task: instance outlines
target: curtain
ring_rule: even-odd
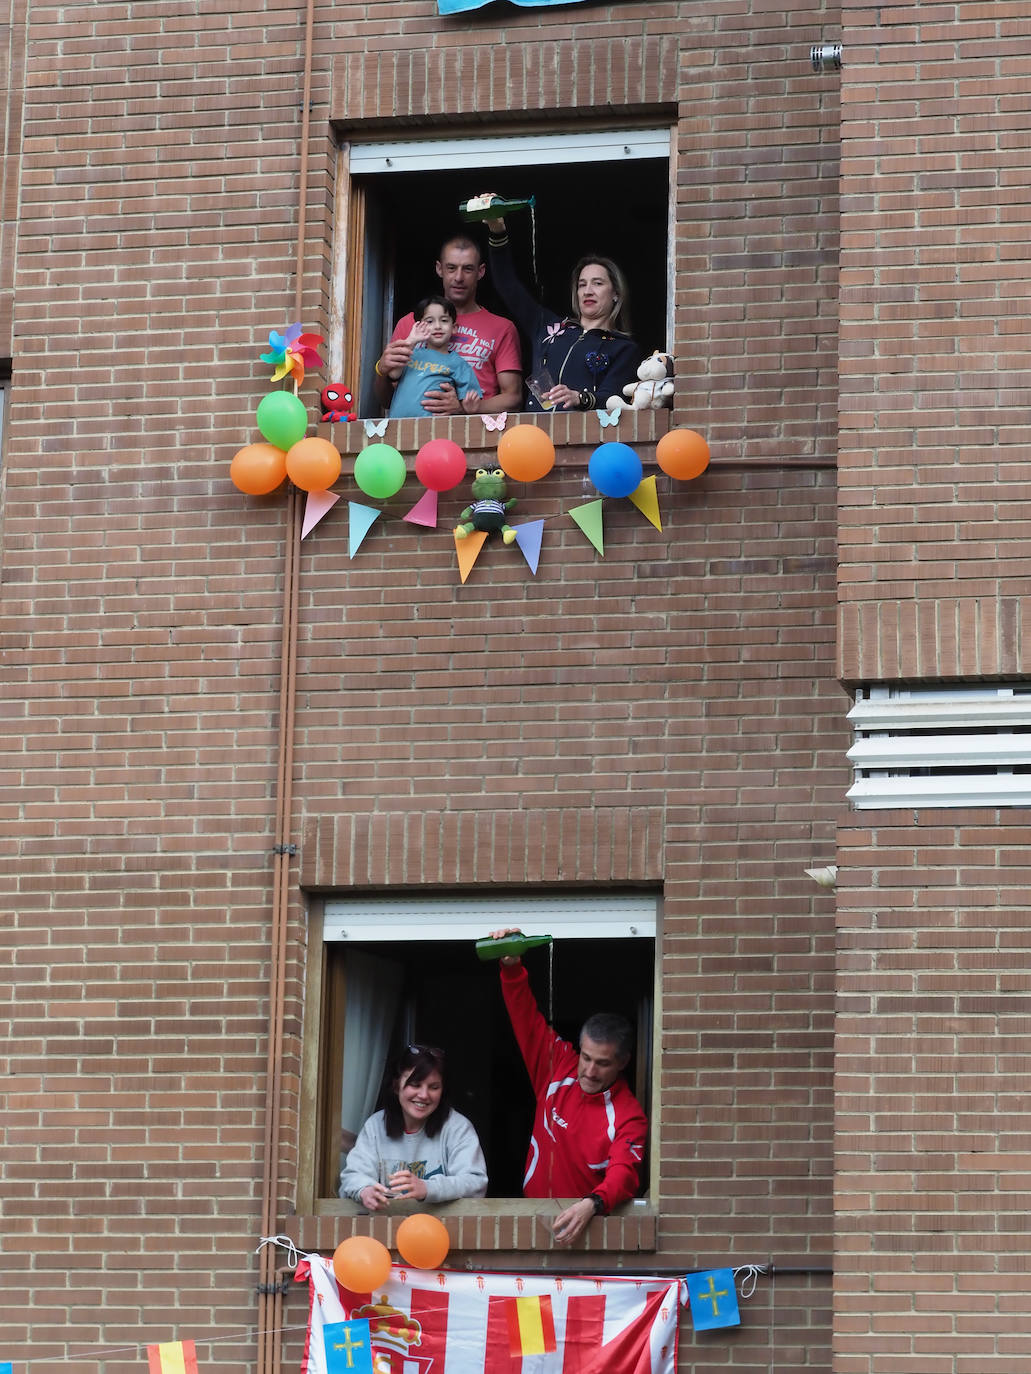
[[[403,979],[402,969],[399,964],[354,949],[347,954],[347,971],[341,1106],[341,1130],[355,1136],[375,1108],[397,1011]]]

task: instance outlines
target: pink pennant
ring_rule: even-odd
[[[308,492],[303,517],[301,539],[305,538],[315,526],[332,508],[340,498],[331,491]]]
[[[402,517],[404,521],[432,528],[436,527],[437,523],[438,501],[438,494],[436,490],[426,490],[409,512]]]

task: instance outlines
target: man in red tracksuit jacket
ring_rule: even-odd
[[[604,1214],[636,1195],[647,1126],[646,1116],[621,1075],[630,1055],[631,1029],[625,1018],[601,1014],[590,1017],[581,1031],[579,1053],[547,1024],[530,989],[527,973],[518,957],[500,960],[501,989],[517,1041],[532,1082],[536,1105],[523,1188],[525,1197],[580,1197],[557,1217],[553,1229],[557,1244],[569,1245],[583,1233],[595,1215]]]

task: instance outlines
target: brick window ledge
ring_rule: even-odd
[[[606,1217],[593,1219],[584,1238],[571,1248],[556,1247],[546,1222],[560,1211],[559,1204],[543,1200],[521,1199],[464,1199],[432,1209],[447,1223],[455,1251],[555,1251],[560,1254],[656,1251],[657,1213],[647,1200],[634,1200]],[[329,1200],[317,1204],[317,1215],[288,1218],[283,1229],[302,1251],[330,1253],[351,1234],[370,1235],[394,1250],[396,1229],[408,1214],[421,1210],[417,1204],[394,1205],[389,1214],[378,1216],[368,1214],[354,1202]]]
[[[603,427],[596,412],[573,412],[564,414],[510,413],[507,426],[528,423],[548,431],[556,447],[556,466],[582,464],[584,447],[591,451],[605,441],[619,441],[633,446],[653,444],[672,427],[672,413],[669,409],[660,411],[623,412],[617,425]],[[356,454],[369,444],[377,442],[389,443],[403,453],[411,469],[420,446],[434,438],[449,438],[471,455],[495,452],[500,433],[487,429],[481,416],[389,420],[383,436],[368,437],[362,421],[319,426],[318,434],[331,442],[345,455]],[[469,466],[482,466],[477,461]]]

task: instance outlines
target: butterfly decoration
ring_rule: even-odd
[[[563,321],[559,321],[547,326],[546,331],[546,342],[550,342],[557,334],[561,333],[565,326]]]
[[[368,437],[381,437],[385,435],[388,422],[388,417],[378,421],[367,419],[364,422],[365,431]]]
[[[485,427],[491,431],[497,431],[504,430],[507,422],[507,412],[502,412],[496,415],[485,414],[481,416]]]
[[[272,381],[276,382],[291,373],[296,386],[303,384],[306,367],[315,368],[323,365],[323,361],[318,352],[318,348],[323,342],[322,336],[303,333],[300,323],[289,327],[283,335],[271,330],[269,337],[269,352],[260,355],[260,360],[274,366]]]
[[[354,421],[357,417],[353,410],[354,399],[351,391],[342,383],[330,383],[321,390],[322,422],[333,423]]]
[[[598,410],[597,413],[601,427],[614,426],[618,424],[621,412],[618,410],[611,411],[605,410]]]

